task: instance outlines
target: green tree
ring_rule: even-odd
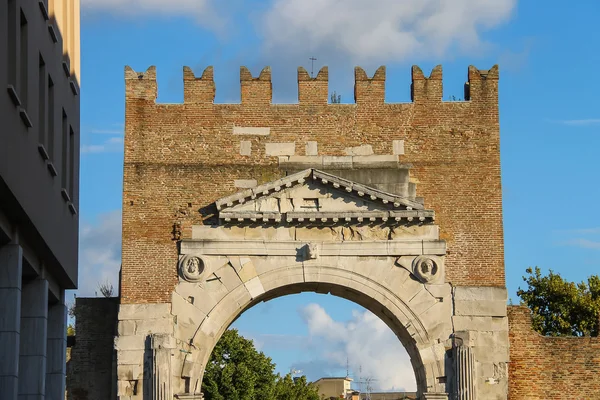
[[[240,336],[237,330],[233,329],[225,332],[213,350],[203,378],[202,390],[206,400],[252,400],[256,399],[273,400],[314,400],[319,400],[316,388],[306,382],[306,378],[303,377],[295,381],[288,375],[282,378],[274,373],[275,365],[269,357],[255,349],[253,342]]]
[[[282,377],[278,376],[275,388],[275,399],[280,400],[319,400],[318,388],[311,383],[308,383],[305,376],[293,379],[290,373]]]
[[[563,279],[560,275],[550,270],[548,276],[542,276],[540,269],[536,267],[535,269],[529,268],[525,272],[529,275],[522,278],[529,286],[524,290],[520,288],[517,292],[522,304],[526,305],[532,310],[533,328],[541,334],[549,336],[598,336],[600,309],[600,276],[592,275],[585,281],[579,283],[569,282]]]

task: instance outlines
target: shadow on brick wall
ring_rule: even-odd
[[[66,394],[67,400],[116,400],[116,353],[114,349],[114,338],[116,334],[119,303],[119,298],[77,298],[75,306],[75,327],[76,337],[70,348],[70,358],[67,363]]]

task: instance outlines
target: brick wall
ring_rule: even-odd
[[[498,73],[496,68],[484,72],[471,67],[468,71],[469,102],[442,102],[442,70],[438,66],[427,79],[419,68],[412,68],[412,103],[385,104],[385,69],[381,67],[371,79],[360,69],[356,69],[355,104],[328,104],[328,76],[325,68],[313,80],[302,68],[298,74],[299,104],[271,104],[271,72],[267,68],[256,79],[243,67],[241,71],[241,104],[214,104],[215,87],[212,69],[208,68],[200,79],[188,68],[184,68],[184,104],[157,104],[156,70],[151,68],[141,74],[127,67],[125,72],[126,88],[126,108],[123,219],[123,257],[121,295],[122,303],[169,302],[171,292],[177,281],[177,232],[180,225],[182,238],[189,237],[191,224],[202,224],[202,210],[217,199],[237,191],[233,180],[256,179],[260,184],[282,176],[278,158],[265,155],[266,143],[295,143],[295,155],[305,156],[306,142],[317,141],[319,155],[345,155],[344,148],[370,144],[375,154],[392,154],[392,140],[404,140],[404,153],[399,160],[412,164],[411,176],[417,183],[417,196],[424,197],[426,208],[436,210],[436,224],[441,226],[441,238],[447,241],[446,271],[448,280],[457,285],[505,286],[504,272],[499,140],[498,95]],[[233,135],[233,127],[269,127],[270,135]],[[241,141],[251,142],[251,155],[240,155]]]
[[[76,344],[71,348],[70,359],[67,364],[67,400],[110,400],[116,397],[116,368],[114,354],[114,337],[116,333],[116,329],[118,310],[118,298],[77,298],[75,307],[76,329]]]
[[[510,349],[509,380],[509,400],[543,400],[562,399],[587,400],[600,399],[600,338],[595,337],[589,338],[563,337],[559,338],[542,336],[532,329],[530,312],[527,307],[519,306],[508,306]]]

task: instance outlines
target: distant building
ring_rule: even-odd
[[[370,395],[370,400],[413,400],[417,399],[416,392],[371,392]],[[360,400],[367,399],[367,395],[363,393],[360,396]]]
[[[353,392],[351,385],[352,379],[348,377],[325,377],[313,382],[318,388],[319,394],[322,398],[327,399],[334,398],[338,399],[340,398],[345,399],[347,395]]]
[[[64,399],[67,310],[65,304],[65,289],[76,289],[78,276],[79,140],[80,136],[79,55],[80,13],[78,0],[5,0],[0,2],[0,172],[0,337],[0,396],[1,400],[30,399]]]
[[[415,392],[373,392],[369,394],[365,393],[361,393],[351,388],[352,379],[348,377],[326,377],[313,382],[318,388],[320,397],[327,400],[331,399],[358,400],[415,400],[417,397]]]

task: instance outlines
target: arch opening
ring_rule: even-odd
[[[213,303],[209,311],[191,335],[191,342],[197,350],[193,356],[187,357],[186,362],[194,364],[191,375],[198,388],[201,384],[205,367],[217,342],[223,334],[243,313],[257,304],[291,294],[306,292],[325,293],[348,300],[363,307],[371,312],[385,323],[397,337],[409,355],[415,376],[418,395],[433,392],[446,392],[441,377],[445,377],[445,348],[437,338],[448,339],[449,334],[435,324],[434,329],[427,329],[432,323],[428,310],[449,306],[437,300],[423,285],[404,269],[388,264],[386,273],[387,279],[380,275],[378,280],[364,272],[338,265],[318,265],[314,263],[303,263],[274,268],[263,268],[259,260],[255,260],[257,275],[252,279],[258,279],[263,290],[259,295],[252,296],[247,284],[239,284],[224,291],[220,297],[216,292],[216,288],[205,287],[201,288],[196,287],[198,298],[213,298]],[[398,290],[389,290],[398,284]],[[177,310],[174,306],[173,313],[177,316]]]
[[[256,348],[272,358],[276,366],[276,372],[284,375],[294,371],[299,375],[305,375],[309,381],[314,382],[321,378],[352,377],[352,389],[366,391],[366,380],[370,379],[371,390],[378,392],[399,392],[416,393],[416,379],[408,352],[397,336],[381,318],[355,302],[331,293],[319,293],[300,289],[293,293],[267,299],[248,308],[227,328],[237,330],[241,336],[255,341]],[[212,361],[216,354],[211,354]]]

